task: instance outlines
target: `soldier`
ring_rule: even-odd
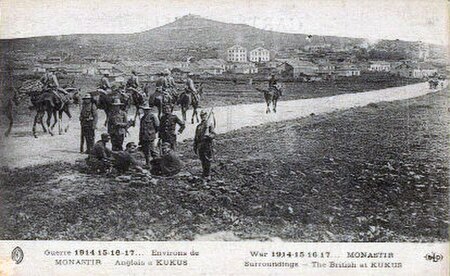
[[[162,143],[162,156],[151,161],[152,166],[151,171],[152,174],[157,175],[168,176],[172,176],[180,172],[182,167],[182,163],[180,159],[176,154],[176,153],[171,150],[171,145],[168,143]]]
[[[270,78],[269,81],[269,89],[273,89],[278,92],[280,96],[282,96],[282,92],[279,85],[274,73],[272,73]]]
[[[160,126],[159,137],[163,143],[169,143],[172,150],[176,150],[176,138],[177,140],[176,131],[176,126],[178,123],[179,127],[178,134],[181,134],[185,128],[185,123],[181,120],[180,120],[178,116],[172,113],[172,108],[168,105],[163,106],[163,114],[161,118],[161,122]]]
[[[82,106],[81,109],[80,114],[81,134],[80,153],[84,153],[83,152],[84,141],[86,141],[87,149],[85,153],[89,153],[94,146],[95,138],[95,131],[98,117],[96,104],[94,103],[90,94],[86,94],[83,98]]]
[[[213,140],[215,137],[214,127],[209,123],[209,117],[205,111],[202,111],[200,115],[202,121],[197,127],[196,129],[193,148],[195,153],[198,155],[201,161],[203,172],[202,176],[208,180],[211,180],[210,174],[211,164],[213,157]]]
[[[151,165],[150,164],[150,155],[155,159],[158,155],[157,151],[156,151],[154,142],[156,138],[156,134],[159,130],[159,120],[155,115],[150,112],[151,108],[147,104],[140,107],[144,110],[144,114],[141,118],[140,123],[139,140],[139,144],[141,147],[144,154],[147,166]]]
[[[108,73],[104,73],[103,77],[101,78],[99,88],[106,92],[109,91],[111,91],[112,86],[111,85],[108,78],[109,74]]]
[[[110,140],[110,135],[107,133],[103,133],[101,136],[101,140],[97,141],[91,151],[88,158],[86,160],[87,165],[94,171],[105,172],[111,167],[111,156],[112,152],[107,146],[107,144]]]
[[[127,132],[127,128],[131,125],[128,121],[126,112],[120,108],[124,105],[120,101],[117,97],[111,105],[111,110],[109,115],[108,113],[108,132],[111,136],[112,150],[115,151],[122,151],[122,148],[126,132]]]
[[[50,90],[62,101],[64,100],[58,92],[60,92],[65,95],[68,95],[68,93],[65,89],[61,88],[57,77],[55,73],[54,73],[50,71],[48,72],[47,72],[41,77],[40,81],[44,86],[44,91],[46,90]]]
[[[185,92],[189,94],[191,94],[195,101],[199,102],[199,97],[198,92],[195,86],[193,79],[192,80],[193,73],[190,73],[186,74],[185,88]]]
[[[131,71],[132,74],[130,78],[128,80],[126,86],[127,90],[128,88],[132,88],[136,90],[138,89],[140,85],[138,75],[137,77],[137,72],[134,70]]]
[[[126,144],[126,148],[125,151],[113,152],[112,151],[113,163],[113,167],[120,173],[124,173],[130,169],[134,169],[143,172],[143,169],[140,167],[138,162],[135,157],[134,157],[137,152],[137,147],[135,143],[134,142],[130,142]]]

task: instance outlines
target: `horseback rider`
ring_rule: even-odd
[[[110,73],[104,73],[104,74],[100,81],[99,89],[101,89],[106,92],[112,91],[111,90],[112,86],[111,85],[108,78],[109,74]]]
[[[65,89],[61,88],[57,77],[56,74],[51,71],[48,72],[47,72],[41,77],[40,81],[43,85],[43,91],[51,91],[56,97],[62,101],[64,100],[58,92],[60,92],[66,96],[68,95],[68,93]]]
[[[192,95],[193,99],[194,100],[198,102],[199,102],[199,95],[194,83],[192,77],[194,74],[190,72],[186,75],[185,88],[185,92]]]
[[[173,100],[173,96],[171,92],[170,93],[171,87],[175,87],[175,83],[173,79],[173,78],[170,77],[170,70],[166,69],[160,73],[160,77],[156,82],[156,91],[162,95],[166,100],[163,101],[170,104]]]
[[[282,93],[280,85],[277,80],[274,73],[272,73],[270,78],[269,81],[269,89],[272,89],[278,92],[281,97],[282,95]]]
[[[131,72],[132,74],[130,78],[128,80],[126,84],[126,88],[127,90],[129,89],[134,90],[138,92],[138,90],[140,86],[139,79],[135,70],[132,70]]]
[[[176,125],[180,125],[179,126],[178,134],[181,134],[185,128],[185,124],[176,114],[172,114],[172,110],[170,106],[167,105],[163,107],[163,114],[161,118],[160,126],[159,137],[163,143],[169,143],[172,150],[176,150],[176,138],[177,140],[176,131]]]

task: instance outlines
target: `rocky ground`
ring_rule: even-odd
[[[180,153],[185,164],[185,170],[173,178],[157,178],[142,174],[100,176],[87,173],[82,161],[74,165],[60,163],[17,169],[2,168],[1,173],[0,239],[122,240],[185,240],[200,239],[208,234],[220,232],[229,233],[233,239],[254,239],[265,240],[275,237],[291,241],[443,241],[448,239],[448,185],[449,123],[448,92],[442,91],[410,100],[373,104],[365,107],[243,129],[219,135],[217,141],[213,181],[206,183],[199,178],[200,164],[191,151],[191,141],[180,144]]]

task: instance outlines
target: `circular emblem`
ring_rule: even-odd
[[[22,261],[24,257],[24,254],[21,248],[19,247],[15,247],[17,248],[14,248],[11,254],[11,256],[12,260],[16,262],[16,264],[20,264]]]

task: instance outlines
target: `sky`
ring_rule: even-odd
[[[179,17],[190,13],[214,20],[231,23],[242,23],[263,29],[283,32],[368,38],[375,41],[379,39],[399,39],[447,45],[449,29],[448,16],[449,9],[445,0],[246,0],[79,0],[0,0],[0,38],[13,38],[48,35],[58,35],[80,33],[129,33],[143,31],[169,23]]]

